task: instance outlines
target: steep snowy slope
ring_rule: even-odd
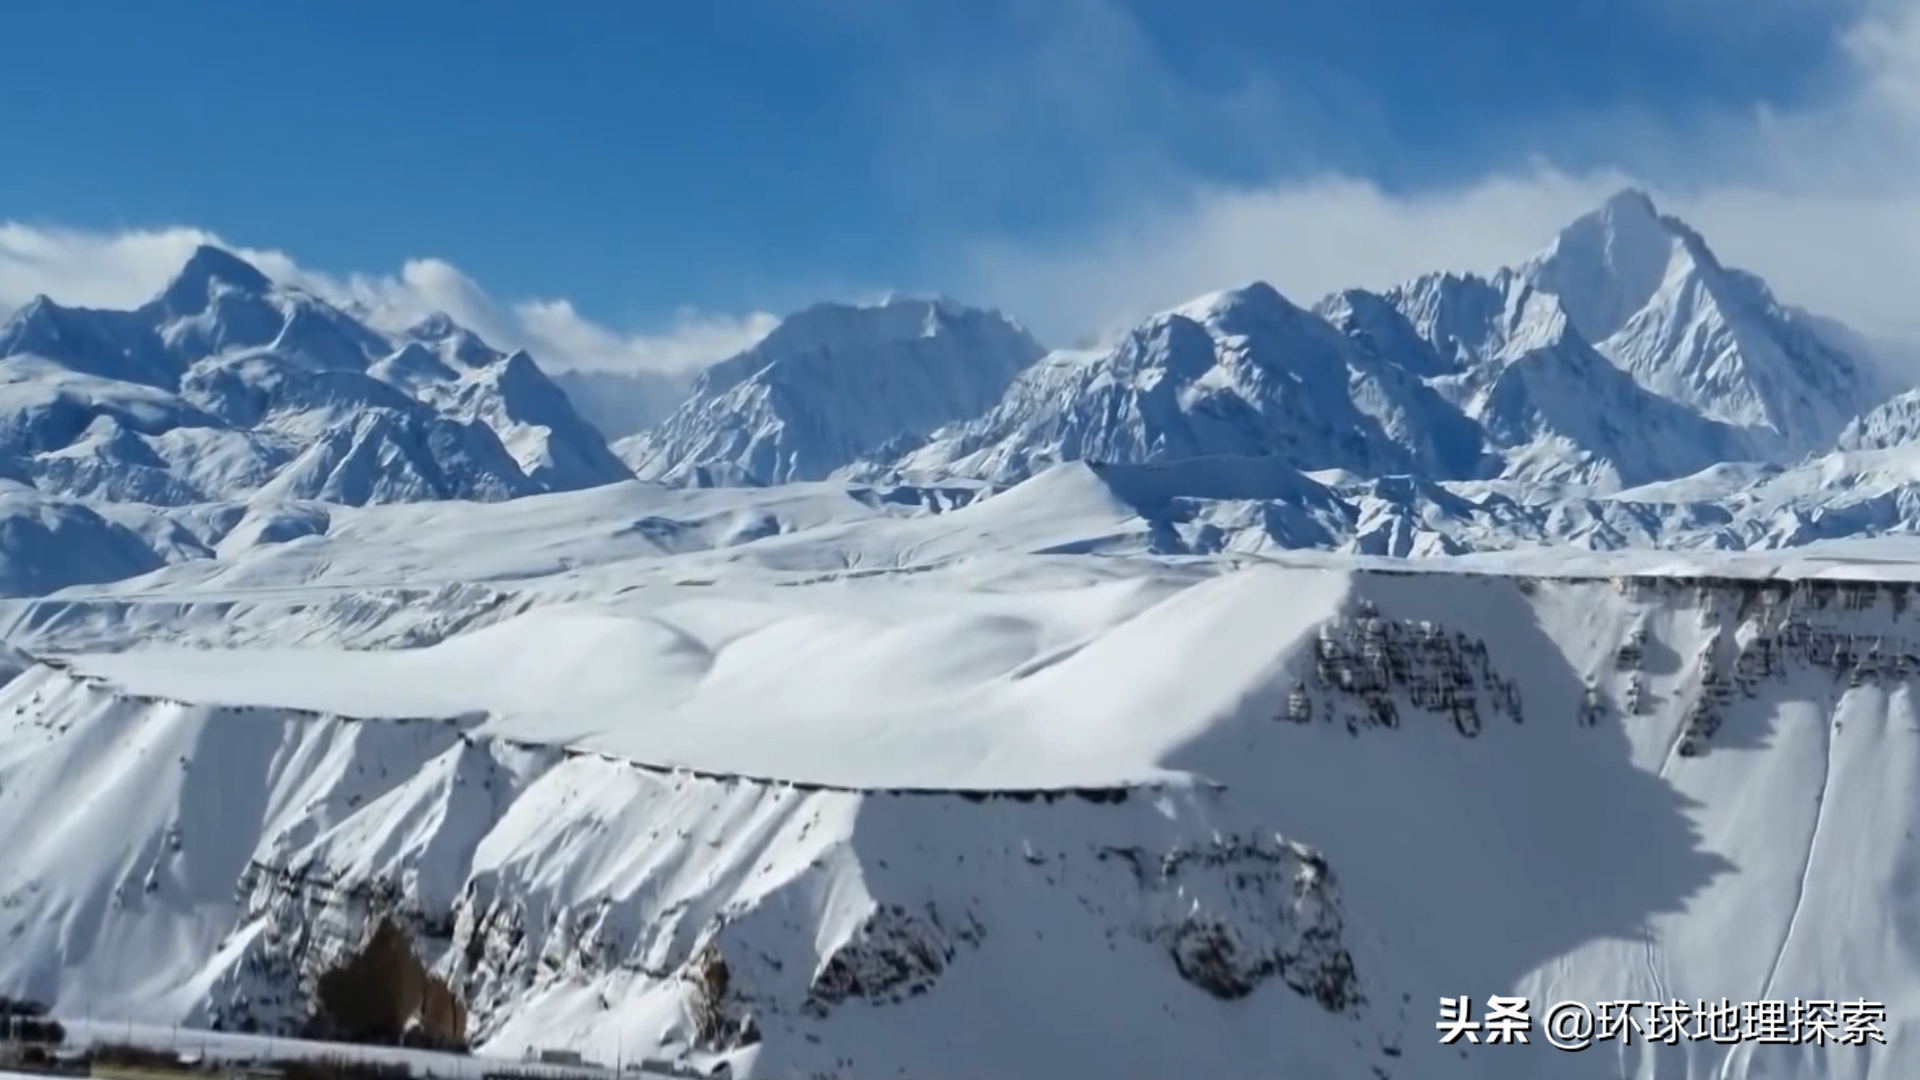
[[[1570,481],[1601,491],[1686,474],[1723,462],[1742,458],[1749,445],[1736,430],[1646,390],[1596,352],[1573,330],[1554,297],[1524,291],[1511,297],[1510,329],[1497,352],[1465,374],[1434,380],[1450,397],[1463,398],[1466,410],[1508,460],[1501,475],[1521,481]]]
[[[1841,451],[1885,449],[1920,442],[1920,389],[1913,389],[1897,395],[1849,423],[1838,436],[1835,448]]]
[[[976,416],[997,401],[1015,376],[1044,352],[1026,331],[996,312],[966,308],[944,299],[893,298],[873,306],[820,304],[787,318],[757,345],[700,373],[690,398],[656,428],[618,443],[619,452],[641,478],[674,482],[767,484],[820,479],[865,458],[887,458],[942,425]]]
[[[1512,279],[1556,295],[1582,335],[1652,390],[1712,417],[1746,429],[1770,443],[1778,455],[1793,456],[1827,447],[1846,422],[1876,406],[1889,392],[1880,373],[1867,360],[1838,349],[1820,327],[1779,302],[1758,277],[1722,266],[1700,235],[1674,217],[1661,215],[1642,192],[1624,191],[1562,231],[1551,246],[1515,271]]]
[[[1599,491],[1692,473],[1718,462],[1747,459],[1756,449],[1740,431],[1645,389],[1593,349],[1574,327],[1558,297],[1518,282],[1432,274],[1378,296],[1353,289],[1322,301],[1315,309],[1360,344],[1396,359],[1478,422],[1490,452],[1503,460],[1497,474],[1526,487],[1564,486]]]
[[[543,612],[414,652],[140,650],[27,673],[0,691],[0,844],[17,853],[0,881],[0,985],[89,1013],[298,1027],[318,1011],[335,1024],[419,1024],[508,1052],[530,1044],[732,1058],[740,1075],[1388,1077],[1897,1080],[1920,1066],[1910,1047],[1920,968],[1900,912],[1917,756],[1909,687],[1920,666],[1908,585],[1748,579],[1523,579],[1269,567],[1199,580],[1153,570],[1097,588],[984,590],[899,582]],[[1437,997],[1506,992],[1549,1000],[1866,999],[1888,1005],[1887,1044],[1849,1047],[1604,1044],[1583,1055],[1530,1045],[1441,1047],[1432,1030]],[[322,986],[327,971],[401,971],[416,962],[425,992],[392,1000],[364,983],[356,1020]]]
[[[1829,448],[1845,423],[1882,403],[1892,383],[1878,365],[1841,347],[1850,338],[1831,323],[1783,306],[1752,276],[1720,266],[1699,235],[1629,190],[1567,227],[1544,253],[1493,278],[1432,274],[1382,294],[1345,290],[1303,313],[1263,284],[1210,296],[1146,321],[1111,350],[1058,353],[1027,371],[987,416],[937,432],[929,443],[884,464],[913,475],[959,473],[1015,482],[1056,461],[1157,462],[1206,457],[1277,456],[1294,469],[1332,469],[1376,479],[1400,473],[1440,482],[1497,477],[1547,500],[1680,477],[1729,461],[1788,461]]]
[[[38,883],[9,912],[48,928],[0,961],[0,979],[89,1010],[301,1023],[324,972],[349,961],[386,917],[396,921],[464,1006],[427,1017],[507,1050],[530,1041],[748,1051],[758,1073],[785,1076],[789,1067],[935,1075],[1033,1075],[1068,1064],[1111,1072],[1196,1065],[1239,1076],[1250,1062],[1285,1063],[1309,1075],[1366,1077],[1396,1049],[1405,1019],[1371,940],[1345,917],[1334,875],[1317,856],[1245,818],[1226,794],[1150,767],[1154,747],[1220,706],[1195,698],[1187,716],[1111,743],[1111,757],[1070,768],[1100,785],[1046,794],[894,790],[967,768],[964,755],[849,756],[824,743],[786,762],[793,774],[899,782],[839,790],[667,772],[529,745],[556,715],[471,716],[452,723],[357,721],[243,704],[289,675],[291,700],[325,689],[298,655],[252,654],[262,681],[234,686],[229,709],[140,697],[47,671],[0,701],[0,796],[21,875]],[[819,617],[768,609],[773,621],[755,632],[723,601],[649,623],[557,613],[417,655],[366,658],[480,676],[537,639],[574,675],[528,682],[612,704],[641,681],[698,679],[697,641],[748,671]],[[1105,665],[1097,657],[1049,664],[1019,637],[953,665],[917,669],[922,680],[977,677],[1033,657],[1029,675],[994,707],[1041,717],[1082,696]],[[1033,629],[1073,637],[1144,601],[1109,589],[1107,597],[1042,597],[1058,614]],[[1100,728],[1047,731],[1009,716],[996,739],[1030,728],[1034,778],[1052,775]],[[911,683],[896,663],[939,625],[912,619],[853,660],[897,688]],[[66,798],[144,760],[165,764],[164,779],[103,801]],[[156,820],[154,832],[91,846],[80,863],[60,840],[129,820]],[[109,678],[147,685],[170,661],[150,653]],[[1017,753],[973,766],[982,780],[1019,780]],[[446,692],[397,670],[379,680],[400,695]],[[963,616],[986,646],[1012,614]],[[1163,637],[1146,626],[1108,648],[1138,650]],[[866,739],[872,711],[847,716],[840,737]],[[981,1041],[952,1022],[968,1014],[1000,1037]],[[503,678],[484,691],[537,701]],[[307,654],[306,661],[352,664],[352,655]],[[840,639],[864,632],[858,620],[843,620]],[[709,729],[707,752],[734,737]],[[45,806],[30,824],[10,809]]]
[[[1863,338],[1832,321],[1781,304],[1755,276],[1721,266],[1699,235],[1677,219],[1659,214],[1645,194],[1628,189],[1569,225],[1538,256],[1490,276],[1429,274],[1378,295],[1354,289],[1328,298],[1315,308],[1357,340],[1393,356],[1457,401],[1501,378],[1515,357],[1545,340],[1563,340],[1567,354],[1525,367],[1552,381],[1568,418],[1585,431],[1557,430],[1554,438],[1536,438],[1531,392],[1517,417],[1477,415],[1501,455],[1520,465],[1509,477],[1523,481],[1602,473],[1627,484],[1684,475],[1708,464],[1739,460],[1789,461],[1829,449],[1845,424],[1882,403],[1901,383]],[[1645,389],[1637,395],[1592,360],[1588,346]],[[1609,419],[1577,416],[1584,409]]]
[[[525,354],[504,357],[444,319],[392,341],[315,296],[276,283],[231,253],[203,246],[154,300],[132,312],[72,310],[40,297],[0,326],[0,425],[8,434],[0,469],[51,494],[179,506],[270,491],[374,502],[432,498],[500,498],[614,482],[631,475]]]

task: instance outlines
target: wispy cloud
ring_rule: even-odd
[[[1597,141],[1603,159],[1624,160],[1649,138],[1686,148],[1683,169],[1566,168],[1544,159],[1441,187],[1392,193],[1364,178],[1334,171],[1297,172],[1282,182],[1230,185],[1191,180],[1175,193],[1151,192],[1091,231],[1036,242],[1012,236],[979,238],[965,248],[958,289],[1019,312],[1056,337],[1130,318],[1205,291],[1259,277],[1303,301],[1348,286],[1382,286],[1428,270],[1484,271],[1523,258],[1550,240],[1558,227],[1628,182],[1640,186],[1704,232],[1724,260],[1762,274],[1785,299],[1842,318],[1871,333],[1920,338],[1920,307],[1911,300],[1920,262],[1920,0],[1868,4],[1835,44],[1844,69],[1834,87],[1817,101],[1784,111],[1759,104],[1707,118],[1689,117],[1687,130],[1654,131],[1645,116],[1621,117],[1615,125],[1581,118],[1581,135]],[[1136,86],[1165,81],[1162,73],[1142,77]]]
[[[178,227],[110,233],[0,222],[0,312],[14,309],[39,293],[76,306],[131,308],[154,296],[200,244],[215,244],[246,258],[272,277],[337,302],[384,329],[397,330],[433,312],[444,312],[500,347],[527,349],[553,370],[618,370],[684,373],[744,349],[765,335],[778,320],[765,312],[730,317],[683,310],[665,327],[652,332],[621,332],[591,321],[565,299],[525,299],[502,304],[455,266],[433,257],[407,261],[396,273],[323,274],[303,267],[288,253],[233,244],[203,229]]]
[[[152,297],[200,244],[221,243],[213,234],[194,228],[145,229],[108,233],[0,221],[0,310],[9,310],[42,293],[70,305],[119,308],[132,307]],[[273,277],[292,278],[300,273],[290,258],[279,252],[232,248]]]
[[[1910,297],[1920,273],[1920,0],[1766,0],[1759,8],[1718,0],[1636,6],[1691,20],[1687,32],[1740,38],[1763,13],[1817,6],[1852,15],[1831,44],[1837,66],[1826,92],[1788,108],[1757,102],[1703,114],[1564,117],[1584,149],[1579,166],[1546,155],[1454,170],[1448,182],[1384,186],[1356,172],[1317,168],[1313,147],[1341,139],[1328,113],[1253,71],[1202,86],[1177,73],[1121,0],[1072,0],[1043,8],[1013,3],[935,34],[891,5],[845,0],[835,9],[897,33],[899,54],[873,90],[888,102],[877,164],[927,217],[963,203],[974,221],[1029,203],[1037,190],[1073,213],[930,239],[917,284],[1008,311],[1057,344],[1213,289],[1261,277],[1303,301],[1346,286],[1383,286],[1429,270],[1485,270],[1526,257],[1566,222],[1626,183],[1638,184],[1701,229],[1726,261],[1762,273],[1783,297],[1883,335],[1920,338],[1920,308]],[[442,309],[501,345],[526,347],[555,369],[687,371],[752,344],[776,323],[772,315],[681,311],[664,325],[637,331],[595,323],[562,296],[497,298],[451,263],[422,257],[389,272],[325,275],[302,266],[287,252],[234,248],[266,270],[396,325]],[[221,240],[193,227],[106,233],[0,223],[0,309],[43,291],[69,303],[128,307],[155,293],[196,244]],[[1258,183],[1210,181],[1188,165],[1201,144],[1254,146],[1233,156],[1239,172],[1286,178]],[[1365,101],[1340,97],[1342,124],[1374,124]]]

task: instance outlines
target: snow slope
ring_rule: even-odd
[[[1915,750],[1907,679],[1920,667],[1906,585],[1727,578],[1550,579],[1371,572],[1332,564],[1187,575],[1172,566],[1073,589],[999,589],[926,574],[717,597],[700,590],[540,609],[421,650],[147,649],[35,669],[0,691],[0,831],[14,859],[0,919],[24,928],[0,962],[0,983],[98,1016],[293,1023],[311,1008],[317,975],[349,957],[383,917],[404,926],[423,963],[462,995],[472,1035],[504,1053],[530,1043],[731,1055],[747,1075],[1120,1075],[1521,1077],[1908,1076],[1916,963],[1898,915]],[[1429,1027],[1436,997],[1506,991],[1547,999],[1861,997],[1889,1004],[1888,1047],[1738,1050],[1702,1043],[1569,1055],[1544,1046],[1443,1049]]]

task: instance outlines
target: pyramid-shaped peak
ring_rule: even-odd
[[[0,324],[21,323],[45,318],[56,315],[64,309],[46,293],[36,293],[25,303],[0,320]]]
[[[1625,188],[1611,196],[1597,208],[1581,216],[1561,230],[1553,246],[1555,252],[1568,257],[1597,259],[1613,265],[1630,265],[1657,258],[1663,262],[1674,243],[1683,237],[1677,223],[1662,217],[1649,195],[1636,188]]]
[[[203,293],[209,285],[218,284],[249,292],[263,292],[272,288],[273,282],[262,271],[234,253],[210,244],[201,244],[194,251],[167,290],[172,293],[176,287],[185,287],[196,293]]]
[[[7,356],[20,351],[26,351],[50,338],[57,338],[60,334],[60,317],[64,309],[45,294],[37,294],[25,304],[0,320],[0,356]]]
[[[515,349],[497,363],[504,377],[521,378],[536,378],[544,381],[546,377],[544,372],[529,352],[524,349]]]
[[[1645,190],[1627,185],[1608,197],[1602,205],[1601,212],[1609,216],[1634,216],[1658,220],[1661,216],[1651,196]]]

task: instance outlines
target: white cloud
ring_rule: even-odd
[[[1328,173],[1278,184],[1237,188],[1179,183],[1174,160],[1141,148],[1101,174],[1137,182],[1136,198],[1088,198],[1093,205],[1114,207],[1103,229],[1045,242],[990,237],[947,249],[928,278],[964,300],[998,306],[1058,343],[1220,287],[1261,277],[1303,302],[1347,286],[1383,286],[1429,270],[1485,270],[1521,259],[1548,241],[1558,227],[1630,182],[1700,228],[1726,261],[1762,273],[1785,299],[1842,318],[1871,333],[1920,339],[1920,306],[1910,299],[1920,275],[1920,0],[1868,0],[1864,13],[1837,42],[1847,67],[1842,89],[1820,106],[1784,112],[1757,105],[1696,130],[1593,126],[1593,137],[1677,142],[1691,148],[1693,181],[1683,186],[1615,170],[1569,171],[1546,160],[1444,189],[1398,195],[1360,178]],[[983,104],[943,82],[897,96],[947,102],[939,140],[925,140],[925,123],[899,125],[907,156],[939,150],[911,180],[952,172],[955,185],[982,179],[954,162],[986,145],[1053,139],[1022,126],[1019,117],[1045,114],[1082,127],[1089,147],[1105,147],[1129,131],[1121,114],[1177,119],[1204,116],[1223,131],[1246,134],[1312,123],[1258,86],[1236,86],[1211,99],[1165,72],[1121,8],[1104,0],[1077,0],[1038,22],[1037,48],[991,68],[994,91]],[[752,344],[776,323],[770,314],[724,315],[684,311],[650,333],[625,332],[592,322],[561,297],[497,300],[456,267],[434,258],[412,259],[393,273],[328,276],[312,273],[283,252],[234,248],[270,274],[351,304],[392,326],[441,309],[500,345],[526,347],[553,369],[687,371]],[[129,307],[156,292],[196,244],[220,240],[192,227],[104,233],[0,223],[0,310],[45,291],[68,303]],[[975,102],[981,132],[967,140],[967,102]],[[976,78],[973,67],[962,66],[935,79]],[[1045,106],[1009,112],[1006,103],[1032,98]],[[1700,32],[1728,17],[1716,10]]]
[[[1345,286],[1384,286],[1429,270],[1485,270],[1520,260],[1550,241],[1557,228],[1630,182],[1700,229],[1725,261],[1761,273],[1784,299],[1841,318],[1870,333],[1920,339],[1920,313],[1912,283],[1920,280],[1920,0],[1871,5],[1839,42],[1849,68],[1843,91],[1819,106],[1786,113],[1758,105],[1695,132],[1659,134],[1688,142],[1695,182],[1680,186],[1615,170],[1573,173],[1543,162],[1444,190],[1393,195],[1362,179],[1334,174],[1244,189],[1190,185],[1182,196],[1132,207],[1092,235],[1044,244],[983,240],[965,255],[969,294],[1029,316],[1042,331],[1059,335],[1112,324],[1217,288],[1263,278],[1303,303]]]
[[[120,308],[135,306],[152,297],[199,245],[221,241],[201,229],[175,228],[102,233],[0,221],[0,309],[9,310],[42,293],[73,305]],[[231,248],[270,275],[283,278],[299,273],[291,260],[279,252]]]
[[[560,354],[583,358],[575,367],[605,369],[638,369],[668,372],[690,371],[746,349],[768,334],[780,320],[769,313],[730,316],[707,314],[686,308],[677,313],[669,331],[660,334],[620,336],[580,316],[567,299],[522,302],[513,308],[520,324]],[[584,358],[615,357],[615,363],[586,363]]]
[[[742,350],[763,337],[777,321],[772,315],[719,316],[684,310],[657,333],[622,333],[588,320],[565,299],[531,299],[505,304],[497,303],[479,284],[443,259],[409,259],[396,274],[325,275],[307,269],[283,252],[235,246],[202,229],[179,227],[110,233],[0,222],[0,313],[15,308],[40,293],[72,306],[131,308],[154,296],[200,244],[214,244],[236,252],[275,279],[307,289],[344,306],[381,328],[396,330],[439,310],[501,347],[527,349],[552,370],[640,370],[681,374]]]
[[[1383,287],[1430,270],[1488,270],[1532,249],[1572,217],[1592,207],[1625,181],[1618,175],[1572,178],[1543,166],[1528,175],[1488,180],[1464,189],[1406,197],[1389,196],[1367,181],[1335,176],[1285,187],[1250,190],[1199,188],[1186,200],[1126,222],[1087,244],[1039,250],[1007,244],[984,244],[973,253],[974,270],[988,299],[1019,297],[1045,311],[1053,324],[1092,328],[1169,306],[1217,288],[1261,278],[1303,302],[1347,286]]]

